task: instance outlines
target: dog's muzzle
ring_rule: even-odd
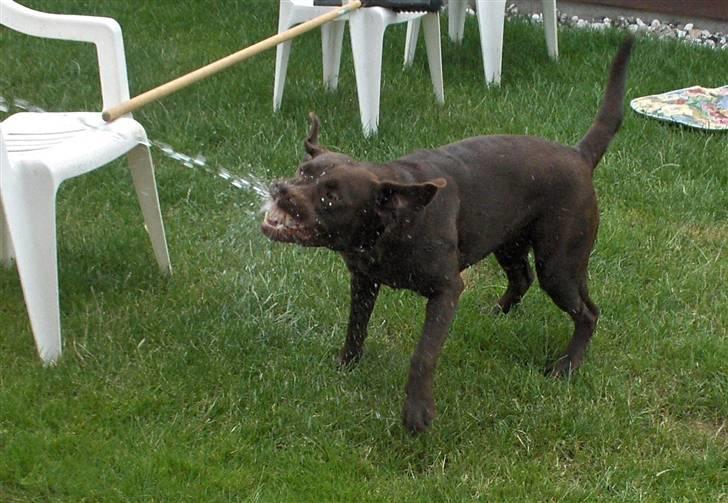
[[[270,239],[276,241],[306,245],[310,244],[314,236],[313,230],[303,222],[303,218],[300,212],[289,210],[288,207],[294,207],[288,187],[283,183],[275,183],[270,189],[271,199],[263,208],[265,215],[261,227],[262,232]]]

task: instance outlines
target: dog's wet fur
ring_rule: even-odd
[[[423,334],[411,359],[403,415],[404,425],[412,432],[426,431],[435,416],[433,374],[464,286],[460,272],[493,253],[508,278],[508,287],[498,302],[498,310],[506,314],[519,303],[535,278],[527,256],[532,248],[540,286],[574,322],[574,334],[563,355],[548,370],[552,376],[567,376],[581,365],[600,313],[587,291],[587,264],[596,238],[599,218],[592,178],[596,166],[622,123],[627,70],[634,39],[627,37],[614,59],[603,102],[595,121],[576,147],[564,146],[535,137],[500,135],[474,137],[430,150],[420,150],[384,164],[357,161],[344,154],[330,151],[318,144],[319,119],[311,113],[311,129],[304,146],[308,154],[294,178],[273,184],[261,231],[272,240],[306,246],[326,247],[341,254],[351,274],[351,305],[346,341],[338,356],[341,366],[349,366],[361,358],[368,323],[381,285],[412,290],[428,298]]]

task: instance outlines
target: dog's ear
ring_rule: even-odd
[[[445,179],[438,178],[427,182],[414,184],[401,184],[393,182],[383,182],[379,184],[377,198],[377,210],[383,212],[395,211],[401,209],[420,210],[430,203],[437,191],[445,187],[447,183]]]
[[[319,119],[314,112],[309,112],[310,128],[308,137],[304,142],[305,149],[307,153],[307,159],[315,157],[325,152],[326,150],[318,144],[318,137],[320,129],[320,123]]]

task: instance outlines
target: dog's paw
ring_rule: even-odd
[[[546,369],[546,375],[552,378],[570,378],[579,366],[574,364],[568,355],[564,355]]]
[[[405,402],[403,414],[403,422],[408,431],[413,434],[422,433],[428,429],[435,417],[436,413],[434,399],[430,398],[412,398],[408,397]]]
[[[493,315],[506,315],[510,313],[517,312],[521,304],[521,298],[514,299],[509,297],[504,297],[499,300],[493,307]]]
[[[485,308],[485,312],[491,316],[496,317],[501,316],[507,314],[499,303],[497,303],[487,308]]]
[[[338,367],[344,370],[349,369],[353,367],[358,363],[361,358],[363,353],[361,350],[357,351],[354,351],[346,348],[342,348],[338,355],[336,359]]]

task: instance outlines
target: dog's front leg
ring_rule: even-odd
[[[369,277],[356,272],[351,272],[351,298],[350,313],[346,341],[339,354],[338,360],[340,365],[345,367],[355,363],[361,358],[364,341],[367,335],[367,326],[379,291],[380,285]]]
[[[464,286],[459,274],[454,281],[445,289],[428,299],[423,335],[412,358],[406,390],[406,398],[403,414],[404,425],[413,433],[425,431],[431,423],[435,416],[435,405],[433,393],[433,374],[457,307],[459,298]]]

